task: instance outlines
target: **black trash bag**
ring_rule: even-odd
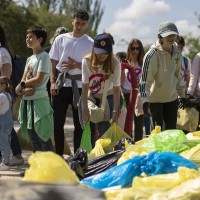
[[[195,96],[190,95],[185,98],[179,98],[178,101],[179,99],[178,104],[178,108],[182,108],[183,109],[187,107],[191,107],[189,108],[193,107],[197,109],[199,112],[200,110],[200,98]]]
[[[88,166],[88,160],[87,151],[83,149],[79,148],[76,152],[74,156],[70,156],[66,161],[69,165],[71,169],[75,171],[78,177],[81,179],[84,177],[84,171],[87,170]]]
[[[106,170],[116,165],[118,160],[124,152],[124,150],[116,150],[118,151],[113,151],[105,154],[105,155],[100,156],[91,160],[89,160],[88,164],[88,168],[89,169],[85,170],[85,174],[84,178],[88,177],[92,175],[97,174]]]
[[[69,164],[70,168],[74,171],[79,178],[79,180],[83,179],[84,177],[84,172],[78,161],[70,161]]]
[[[125,141],[127,141],[129,145],[130,144],[135,144],[134,140],[129,138],[123,138],[119,141],[118,141],[114,147],[114,151],[119,150],[124,150],[125,152]]]

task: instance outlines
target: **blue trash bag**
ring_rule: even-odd
[[[133,178],[136,176],[140,176],[141,172],[141,163],[140,165],[141,160],[141,156],[137,156],[135,157],[130,159],[126,161],[119,165],[113,167],[105,171],[95,175],[89,177],[82,180],[81,183],[89,186],[94,188],[103,189],[108,187],[119,186],[124,187],[129,186],[132,182]]]
[[[159,153],[155,152],[151,152],[150,154],[146,155],[143,159],[141,167],[141,171],[145,173],[146,175],[150,176],[158,174],[164,174],[177,172],[178,168],[178,167],[182,166],[193,169],[198,170],[198,168],[196,164],[195,164],[191,161],[175,153],[171,152],[163,152]]]

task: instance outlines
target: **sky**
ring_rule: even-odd
[[[132,38],[136,38],[142,41],[143,45],[151,44],[155,42],[157,38],[158,27],[161,21],[173,21],[176,25],[179,31],[179,34],[184,36],[185,35],[191,34],[191,36],[196,38],[199,37],[200,39],[200,28],[198,28],[200,22],[195,14],[195,12],[200,15],[200,0],[134,0],[101,0],[101,5],[104,9],[104,13],[98,28],[98,33],[102,33],[104,31],[111,33],[114,38],[115,42],[114,49],[114,53],[121,51],[126,51],[128,43]]]

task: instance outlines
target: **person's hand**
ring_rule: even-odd
[[[75,60],[70,57],[67,58],[69,59],[65,62],[62,62],[62,66],[61,64],[62,67],[62,70],[68,70],[77,68],[77,64]]]
[[[85,123],[90,121],[90,116],[89,109],[87,108],[83,108],[83,114],[82,112],[83,118],[83,120]]]
[[[143,111],[145,116],[150,117],[151,115],[149,111],[149,102],[145,102],[144,104],[143,102]]]
[[[118,123],[118,112],[113,112],[112,115],[111,124],[115,123],[113,122]]]
[[[58,92],[55,88],[55,83],[51,83],[50,90],[51,95],[54,96],[58,94]]]
[[[189,94],[187,94],[186,97],[188,99],[195,99],[195,97],[193,95]]]
[[[35,88],[27,87],[22,90],[22,94],[26,96],[32,96],[35,92]]]

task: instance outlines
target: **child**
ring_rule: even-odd
[[[0,76],[0,148],[2,156],[2,161],[0,165],[0,171],[5,171],[11,169],[9,168],[10,158],[10,147],[11,133],[13,125],[12,110],[12,96],[11,98],[12,88],[11,83],[8,77],[6,76]]]
[[[27,47],[33,49],[33,55],[27,59],[24,73],[20,84],[16,88],[17,94],[23,95],[20,106],[19,115],[19,121],[21,129],[23,135],[27,140],[31,140],[33,152],[38,151],[52,151],[53,149],[51,138],[53,131],[53,111],[50,105],[49,100],[48,93],[46,87],[50,75],[51,67],[51,63],[50,58],[47,52],[43,51],[43,47],[45,43],[47,37],[47,33],[45,29],[38,25],[34,25],[27,30],[26,35],[26,41]]]

